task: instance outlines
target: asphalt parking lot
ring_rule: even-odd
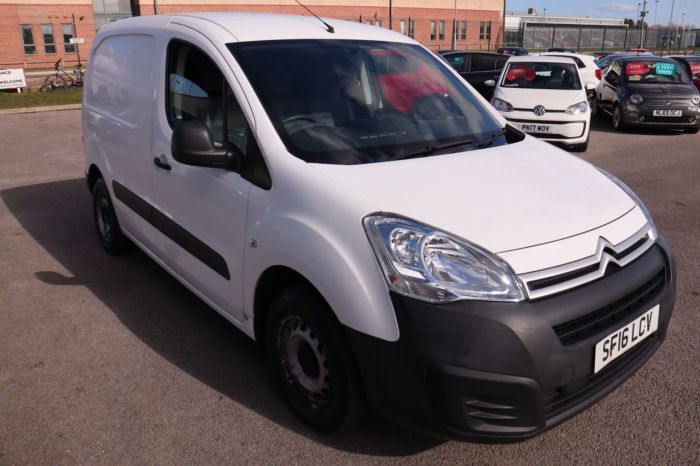
[[[603,401],[549,432],[526,442],[509,445],[485,445],[435,440],[371,419],[357,431],[343,436],[320,435],[306,428],[288,410],[273,388],[257,346],[137,250],[116,259],[103,253],[93,230],[90,201],[83,178],[79,110],[16,115],[0,115],[0,387],[0,464],[206,464],[229,463],[299,464],[395,463],[586,464],[700,464],[700,188],[700,136],[662,132],[614,133],[606,120],[594,122],[589,150],[581,156],[626,181],[645,201],[661,231],[673,246],[678,266],[678,292],[676,308],[666,343],[640,371]]]

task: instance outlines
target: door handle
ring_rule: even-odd
[[[165,162],[161,161],[161,159],[157,157],[156,156],[153,160],[154,165],[159,168],[164,170],[169,171],[171,170],[171,166]]]

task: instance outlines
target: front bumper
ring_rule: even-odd
[[[501,113],[513,126],[533,136],[546,141],[572,145],[583,143],[587,140],[589,128],[589,119],[586,114],[580,115],[570,116],[562,112],[552,113],[547,113],[541,117],[536,116],[530,111],[512,111],[514,112]]]
[[[546,430],[594,403],[630,377],[654,352],[665,338],[675,301],[675,273],[671,252],[662,238],[649,251],[625,267],[597,281],[558,295],[520,303],[497,303],[466,301],[435,305],[391,294],[401,334],[398,342],[388,342],[348,329],[349,338],[357,359],[368,399],[376,412],[386,418],[431,435],[475,441],[512,441],[523,440]],[[660,304],[659,327],[656,333],[628,351],[598,373],[593,375],[594,345],[612,331],[627,324],[656,304]],[[563,342],[557,332],[563,325],[570,334],[572,325],[589,324],[592,318],[599,323],[582,333],[580,338]]]
[[[700,127],[700,111],[697,110],[698,107],[690,106],[681,106],[675,105],[667,107],[660,107],[656,105],[648,105],[646,102],[639,105],[631,105],[629,104],[622,106],[622,114],[623,122],[629,126],[646,127],[654,127],[674,129],[683,129]],[[654,110],[680,110],[683,114],[679,117],[657,116],[652,115]]]

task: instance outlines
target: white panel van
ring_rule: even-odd
[[[621,181],[583,161],[512,127],[446,64],[413,40],[382,28],[309,16],[242,14],[185,14],[132,18],[103,26],[95,39],[85,83],[82,125],[87,183],[94,200],[95,225],[102,245],[109,254],[122,253],[132,242],[241,331],[262,344],[275,377],[294,412],[317,429],[332,431],[354,424],[368,407],[385,418],[435,435],[473,440],[515,441],[536,435],[590,405],[622,383],[653,354],[665,337],[674,304],[675,275],[671,252],[641,201]]]

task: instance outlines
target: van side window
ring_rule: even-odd
[[[172,41],[168,48],[167,108],[169,123],[174,127],[179,121],[198,120],[204,122],[209,129],[215,145],[222,146],[227,142],[236,145],[244,155],[247,153],[250,128],[238,103],[222,73],[210,58],[196,47],[179,41]]]

